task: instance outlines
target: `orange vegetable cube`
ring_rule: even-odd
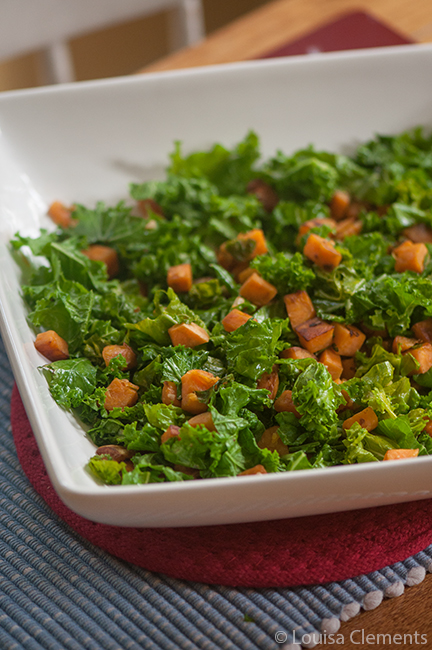
[[[318,352],[330,346],[332,342],[334,333],[335,326],[316,317],[303,323],[295,329],[302,347],[313,353]]]
[[[390,449],[386,451],[383,461],[404,459],[408,458],[417,457],[419,453],[419,449]]]
[[[240,289],[240,295],[255,305],[260,307],[267,304],[276,296],[277,292],[276,287],[268,282],[258,275],[255,271],[243,284]]]
[[[404,229],[403,233],[405,237],[414,243],[432,243],[432,229],[423,223],[419,223]]]
[[[217,431],[212,418],[212,414],[208,411],[201,413],[192,417],[188,420],[188,424],[193,427],[196,427],[200,425],[206,427],[210,431]]]
[[[177,396],[177,386],[175,382],[169,381],[164,381],[162,391],[162,403],[166,405],[172,405],[177,407],[181,407],[181,402]]]
[[[424,343],[419,347],[410,349],[403,354],[411,354],[416,360],[420,364],[418,369],[410,373],[410,375],[419,374],[423,374],[427,372],[432,366],[432,345],[429,343]]]
[[[392,346],[392,353],[396,354],[405,352],[413,347],[420,342],[416,339],[410,338],[402,336],[396,336],[393,341]]]
[[[74,226],[78,222],[71,217],[73,209],[67,207],[62,203],[58,201],[54,201],[49,207],[47,214],[55,224],[60,226],[64,228],[69,228]]]
[[[211,339],[205,329],[194,323],[187,324],[183,323],[181,324],[175,325],[168,329],[168,333],[171,339],[173,346],[182,345],[186,347],[193,348],[208,342]]]
[[[267,474],[267,472],[263,465],[259,464],[255,466],[238,474],[238,476],[244,476],[260,474]]]
[[[234,331],[246,323],[251,317],[251,316],[237,309],[234,309],[226,315],[222,321],[222,324],[226,332],[230,332]]]
[[[316,313],[311,300],[307,292],[303,290],[298,291],[284,296],[284,301],[287,312],[292,328],[295,329],[304,322],[315,317]]]
[[[275,364],[272,369],[272,373],[264,373],[257,382],[257,389],[264,389],[269,391],[269,397],[271,400],[275,399],[279,386],[278,366]]]
[[[297,410],[292,399],[292,390],[284,390],[278,398],[274,403],[274,409],[278,412],[290,412],[294,414],[298,418],[302,417]]]
[[[283,444],[278,434],[279,426],[274,426],[270,428],[265,430],[257,444],[262,449],[266,448],[272,451],[277,451],[281,457],[282,456],[288,454],[289,450],[287,446]]]
[[[208,410],[207,404],[199,399],[197,393],[208,391],[218,382],[219,378],[206,371],[197,369],[194,369],[187,372],[182,378],[182,408],[183,410],[193,414],[197,414],[202,413]]]
[[[229,271],[236,265],[236,261],[231,253],[227,250],[225,241],[219,248],[217,254],[217,261],[220,266]]]
[[[119,271],[119,262],[117,252],[113,248],[106,246],[96,244],[89,246],[87,249],[80,251],[91,260],[104,262],[107,269],[108,277],[111,279],[117,275]]]
[[[35,348],[44,356],[51,361],[65,360],[69,358],[68,343],[53,330],[49,330],[38,334],[34,343]]]
[[[121,379],[115,378],[106,389],[104,406],[107,411],[111,411],[115,408],[121,408],[130,407],[137,403],[139,386],[137,386],[125,379]]]
[[[337,223],[336,228],[335,239],[339,241],[343,240],[347,237],[354,235],[358,235],[361,233],[363,224],[360,220],[353,218],[348,218],[342,220]]]
[[[422,341],[432,343],[432,317],[425,320],[418,322],[411,328],[416,337]]]
[[[179,426],[175,425],[169,425],[165,432],[162,434],[161,439],[161,444],[162,444],[166,443],[168,439],[175,437],[179,438],[180,428]]]
[[[342,359],[342,366],[343,368],[341,377],[346,380],[350,379],[354,377],[356,372],[356,366],[355,362],[353,358],[345,358],[347,359]]]
[[[336,250],[334,242],[325,238],[319,236],[313,233],[308,236],[303,252],[305,256],[325,271],[332,271],[339,265],[342,259],[341,253]]]
[[[330,205],[330,211],[332,218],[338,221],[344,218],[345,216],[351,201],[351,198],[348,192],[341,190],[337,190],[334,194],[331,200]]]
[[[342,374],[343,368],[340,355],[330,348],[326,348],[320,355],[318,359],[319,362],[326,366],[327,369],[332,377],[333,381],[339,380]]]
[[[336,351],[342,356],[353,357],[356,352],[360,350],[366,338],[365,334],[355,326],[338,323],[335,324],[333,345]]]
[[[327,218],[323,217],[319,217],[312,219],[305,222],[299,227],[298,236],[300,238],[314,228],[318,228],[323,226],[327,226],[332,229],[332,230],[336,228],[336,223],[334,219]]]
[[[346,420],[343,424],[343,429],[348,430],[357,421],[360,425],[360,426],[370,432],[375,429],[378,424],[378,419],[375,413],[371,407],[367,407]]]
[[[409,239],[393,250],[393,256],[395,259],[395,271],[397,272],[412,271],[418,273],[422,273],[424,269],[424,262],[428,252],[426,245],[423,243],[412,243]]]
[[[185,263],[169,267],[167,275],[167,283],[176,293],[187,292],[191,289],[193,282],[192,269],[191,264]]]
[[[255,272],[253,268],[249,266],[247,266],[247,267],[243,269],[238,273],[237,274],[236,269],[233,270],[233,274],[234,276],[238,281],[238,282],[242,284]]]
[[[282,351],[280,355],[281,358],[285,358],[297,360],[297,359],[312,358],[316,360],[318,358],[314,354],[308,351],[301,347],[297,346],[293,346],[289,348]]]
[[[113,345],[105,346],[102,351],[102,356],[107,367],[111,360],[117,356],[121,355],[126,359],[126,364],[123,368],[123,370],[130,370],[136,366],[137,357],[135,353],[131,347],[126,344],[120,345]]]
[[[269,184],[262,180],[257,178],[249,182],[247,188],[247,192],[250,194],[254,194],[258,200],[263,206],[266,212],[270,212],[275,208],[279,201],[278,196],[273,188]]]
[[[248,260],[252,259],[257,256],[262,255],[268,252],[268,249],[263,230],[261,229],[253,229],[245,233],[239,233],[236,238],[241,241],[250,240],[255,241],[255,247],[251,254],[249,255]]]

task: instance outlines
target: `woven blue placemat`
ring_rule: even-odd
[[[407,560],[367,575],[322,586],[288,589],[237,589],[184,582],[149,572],[113,557],[83,539],[54,514],[35,492],[20,467],[15,451],[10,424],[10,400],[14,379],[0,338],[0,650],[214,650],[240,648],[244,650],[272,650],[282,646],[287,650],[301,647],[292,643],[294,630],[296,639],[303,639],[305,648],[318,644],[320,633],[336,633],[341,622],[358,614],[361,608],[372,609],[380,604],[383,598],[402,595],[405,587],[421,582],[427,571],[432,571],[432,546]]]

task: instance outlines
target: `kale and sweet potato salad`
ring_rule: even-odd
[[[252,131],[232,151],[217,143],[211,150],[185,155],[176,143],[165,180],[131,184],[129,204],[66,207],[58,201],[50,205],[49,214],[58,227],[54,232],[42,230],[38,239],[16,235],[10,245],[23,270],[23,296],[29,308],[29,321],[38,334],[34,345],[51,362],[40,368],[58,405],[75,413],[97,448],[87,468],[99,483],[124,485],[281,472],[432,454],[432,137],[419,128],[396,137],[380,136],[360,146],[352,157],[306,148],[288,156],[281,152],[262,162],[257,137]]]

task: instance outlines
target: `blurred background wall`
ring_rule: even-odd
[[[130,74],[150,63],[168,54],[168,17],[165,11],[146,18],[123,24],[77,38],[70,42],[75,66],[77,80],[85,80]],[[0,91],[36,86],[40,84],[40,60],[37,52],[18,58],[0,62]],[[246,13],[264,4],[270,0],[203,0],[206,29],[206,33],[209,34]]]

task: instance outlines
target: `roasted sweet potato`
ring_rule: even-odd
[[[419,223],[405,229],[402,234],[408,239],[414,243],[432,243],[432,229],[423,223]]]
[[[234,331],[246,323],[251,317],[251,316],[237,309],[234,309],[227,314],[222,321],[222,324],[226,332],[232,332]]]
[[[402,336],[397,336],[393,339],[392,346],[392,353],[396,354],[405,352],[413,347],[420,342],[416,339],[410,338]]]
[[[316,317],[303,323],[295,330],[302,347],[313,353],[323,350],[331,345],[333,338],[335,326]]]
[[[390,449],[386,451],[383,460],[385,461],[392,460],[396,460],[410,458],[417,457],[419,453],[419,449]]]
[[[254,194],[263,206],[266,212],[271,212],[275,208],[279,201],[278,196],[273,188],[269,184],[262,180],[257,178],[249,182],[247,186],[247,192],[250,194]]]
[[[272,369],[272,373],[264,373],[257,382],[257,389],[264,389],[269,391],[269,397],[272,401],[275,399],[279,386],[278,364],[275,364]]]
[[[284,301],[286,309],[292,328],[295,329],[304,322],[315,317],[316,313],[311,300],[307,292],[303,290],[298,291],[284,296]]]
[[[192,268],[190,263],[185,263],[169,267],[167,275],[167,284],[177,293],[187,292],[191,289],[193,282]]]
[[[175,425],[169,425],[168,427],[162,435],[161,438],[161,444],[162,444],[166,443],[168,439],[175,437],[179,438],[180,428],[179,426]]]
[[[253,229],[244,233],[239,233],[236,238],[241,241],[249,240],[253,240],[255,243],[255,247],[251,253],[248,257],[248,261],[259,255],[262,255],[268,252],[268,249],[263,230],[261,229]]]
[[[344,219],[351,201],[351,198],[348,192],[341,190],[337,190],[334,194],[331,200],[330,205],[330,213],[333,219],[337,221]]]
[[[342,374],[343,368],[340,354],[336,353],[335,351],[330,348],[328,348],[322,352],[318,358],[319,362],[326,366],[327,369],[332,377],[333,381],[339,380]]]
[[[335,245],[333,241],[312,233],[308,237],[303,252],[305,256],[325,271],[331,271],[339,265],[342,259],[341,253],[335,249]]]
[[[208,410],[207,403],[199,399],[198,393],[208,391],[216,384],[219,379],[209,372],[197,369],[194,369],[187,372],[182,378],[182,409],[188,413],[199,414]]]
[[[280,354],[280,358],[285,358],[297,360],[297,359],[312,358],[316,360],[318,359],[314,354],[303,348],[298,346],[293,346],[289,348],[284,350]]]
[[[302,224],[299,228],[298,235],[298,239],[296,243],[299,243],[301,237],[309,232],[311,229],[326,226],[333,230],[336,228],[336,220],[324,217],[317,217],[307,221]]]
[[[367,202],[363,201],[357,201],[353,200],[349,205],[346,211],[345,217],[350,218],[358,218],[361,213],[369,210],[371,207]]]
[[[51,361],[55,361],[69,359],[68,343],[53,330],[48,330],[38,334],[34,343],[35,348],[44,356]]]
[[[299,413],[296,408],[292,399],[292,390],[284,390],[274,403],[274,409],[278,412],[290,412],[294,414],[297,418],[301,417]]]
[[[193,427],[197,427],[197,426],[201,425],[205,427],[210,431],[217,431],[212,418],[212,414],[208,411],[205,412],[201,413],[192,417],[188,420],[188,424]]]
[[[123,408],[132,406],[137,402],[139,386],[134,385],[126,379],[121,379],[115,378],[107,388],[105,394],[105,399],[104,406],[107,411],[111,411],[115,408]]]
[[[368,407],[355,414],[351,417],[344,421],[343,426],[344,429],[347,430],[357,421],[360,425],[360,426],[368,431],[374,430],[378,424],[378,419],[375,413],[371,407]]]
[[[239,272],[236,271],[235,267],[232,272],[237,281],[241,284],[243,284],[255,271],[252,267],[248,266],[244,268]]]
[[[354,235],[358,235],[361,233],[363,225],[361,221],[352,217],[341,220],[337,223],[334,238],[339,241],[343,241],[347,237]]]
[[[336,323],[334,331],[333,348],[342,356],[353,357],[356,352],[360,350],[366,338],[365,334],[355,326]]]
[[[106,246],[95,244],[83,250],[82,253],[92,260],[104,262],[106,266],[108,277],[111,279],[117,275],[119,271],[119,262],[117,252],[113,248]]]
[[[418,322],[411,328],[417,339],[425,342],[432,343],[432,318],[428,318],[428,319]]]
[[[144,218],[148,218],[155,214],[160,216],[164,216],[163,211],[161,207],[157,202],[150,198],[138,201],[137,204],[138,211]]]
[[[348,380],[354,377],[356,372],[356,366],[355,362],[353,358],[344,358],[346,359],[342,359],[342,366],[343,368],[341,378]]]
[[[71,207],[67,207],[62,203],[58,201],[54,201],[49,207],[47,214],[55,224],[60,226],[64,228],[68,228],[73,227],[78,222],[71,217],[73,209]]]
[[[236,261],[231,253],[227,250],[226,245],[226,241],[220,245],[220,246],[217,252],[217,261],[220,266],[229,271],[233,269],[236,264]]]
[[[237,476],[244,476],[260,474],[267,474],[267,472],[263,465],[259,464],[255,466],[238,474]]]
[[[177,386],[175,382],[169,381],[164,381],[162,391],[162,403],[168,405],[172,404],[172,405],[177,407],[181,407],[181,402],[177,396]]]
[[[288,454],[289,450],[287,446],[283,444],[278,434],[279,426],[274,426],[270,428],[265,430],[257,444],[262,449],[266,448],[272,451],[276,451],[282,456]]]
[[[208,342],[211,339],[205,329],[194,323],[187,324],[183,323],[181,324],[172,326],[168,331],[173,346],[182,345],[186,347],[193,348]]]
[[[124,462],[130,459],[136,452],[133,450],[129,450],[122,446],[114,444],[108,444],[99,447],[96,451],[96,455],[109,455],[112,460],[119,462]]]
[[[125,344],[119,345],[113,345],[105,346],[102,351],[102,356],[107,367],[111,360],[117,356],[121,355],[125,358],[126,362],[122,370],[130,370],[136,366],[137,358],[135,353],[129,345]]]
[[[418,374],[423,374],[427,372],[432,366],[432,344],[428,343],[423,343],[421,346],[414,348],[409,349],[409,350],[403,354],[411,354],[416,360],[419,364],[419,368],[411,373],[411,375]]]
[[[412,271],[418,273],[423,273],[425,260],[428,253],[427,246],[423,243],[413,243],[409,240],[407,240],[393,250],[392,254],[395,260],[395,271],[397,272]]]
[[[255,272],[243,283],[240,289],[240,295],[259,307],[266,305],[276,296],[277,292],[276,287],[265,280]]]

